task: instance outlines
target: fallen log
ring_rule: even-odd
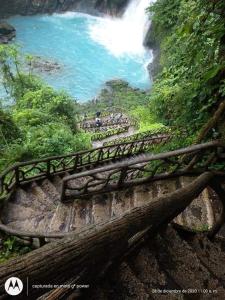
[[[140,207],[135,208],[122,216],[116,218],[109,222],[102,223],[89,227],[76,236],[50,243],[32,252],[20,257],[18,257],[0,265],[0,295],[1,299],[7,298],[4,286],[6,280],[10,277],[19,277],[26,286],[27,280],[29,283],[23,293],[16,297],[23,300],[27,293],[30,299],[35,299],[48,291],[47,289],[37,288],[40,285],[59,285],[67,281],[71,278],[75,278],[82,274],[82,282],[75,282],[78,284],[91,284],[91,279],[99,275],[96,271],[100,265],[104,265],[115,257],[127,247],[129,239],[139,232],[150,226],[156,230],[162,223],[170,221],[179,214],[199,195],[212,179],[214,175],[210,172],[206,172],[200,176],[190,184],[172,193],[164,195]],[[84,281],[88,278],[88,282]]]
[[[149,236],[149,227],[145,230],[140,232],[130,239],[128,245],[127,249],[126,250],[125,248],[123,252],[117,254],[117,256],[113,261],[109,261],[106,265],[101,266],[99,270],[98,269],[98,274],[99,274],[92,283],[96,284],[98,279],[99,281],[103,279],[105,274],[116,264],[120,263],[127,257],[132,253],[146,241]],[[82,294],[82,290],[78,289],[74,291],[73,289],[65,288],[57,288],[59,289],[52,290],[38,298],[38,300],[54,300],[71,299],[69,298],[64,298],[71,296],[73,300],[77,299],[81,299]],[[69,284],[67,283],[73,284],[77,282],[77,278],[72,278],[66,282],[65,285]]]

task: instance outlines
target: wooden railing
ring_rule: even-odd
[[[117,125],[117,126],[121,125],[130,124],[130,122],[128,118],[122,118],[119,120],[114,120],[106,119],[108,120],[103,120],[102,123],[101,127],[108,127]],[[96,124],[95,120],[91,120],[93,121],[85,121],[80,124],[80,127],[85,130],[87,130],[93,128],[99,128]]]
[[[147,182],[164,179],[176,176],[191,174],[199,174],[205,171],[212,169],[215,171],[225,171],[225,159],[221,152],[225,153],[225,146],[219,142],[215,141],[165,153],[154,155],[149,154],[148,157],[134,159],[131,161],[127,161],[84,172],[70,176],[68,176],[63,179],[61,200],[63,201],[70,198],[74,199],[85,196],[108,192]]]
[[[83,129],[85,132],[94,133],[106,132],[107,131],[116,130],[122,127],[126,127],[126,126],[130,127],[132,125],[128,124],[112,124],[114,125],[104,126],[98,127],[94,127]]]
[[[120,134],[128,131],[129,130],[129,126],[120,126],[115,128],[114,128],[104,131],[98,131],[93,134],[91,138],[93,140],[91,141],[102,140],[111,136]],[[116,144],[118,143],[113,143],[110,145]]]
[[[155,132],[151,130],[137,133],[134,134],[126,137],[114,139],[113,141],[109,141],[104,143],[103,146],[108,146],[114,144],[112,143],[116,143],[118,144],[124,142],[129,142],[137,140],[146,139],[148,138],[159,137],[162,135],[166,135],[166,134],[170,135],[173,134],[173,136],[186,136],[187,134],[187,130],[182,128],[178,130],[177,128],[173,127],[167,127],[166,129],[164,128],[155,131]]]
[[[138,133],[125,137],[122,138],[118,138],[112,141],[105,142],[103,145],[106,146],[112,145],[114,143],[131,142],[137,140],[146,139],[156,137],[160,137],[161,135],[165,135],[170,133],[161,131],[157,131],[153,133],[152,131],[145,131],[147,132],[142,132]]]
[[[127,161],[110,165],[106,167],[93,170],[67,177],[63,181],[65,193],[69,192],[69,195],[65,194],[63,200],[69,199],[72,191],[73,198],[90,195],[127,187],[143,183],[147,183],[154,180],[160,180],[183,175],[198,175],[203,172],[208,170],[213,172],[215,176],[220,176],[224,181],[225,175],[225,144],[216,141],[190,147],[166,153],[162,153],[157,155],[148,155],[148,157],[135,159],[132,163]],[[57,239],[73,235],[73,232],[67,233],[43,233],[22,231],[5,225],[0,222],[0,230],[8,234],[24,238],[28,242],[33,243],[33,238],[38,239],[40,246],[46,244],[46,239]],[[82,178],[84,182],[83,186],[74,189],[74,181],[78,178]],[[9,169],[4,174],[13,170],[14,174],[23,166],[17,165]],[[197,196],[192,190],[192,200]],[[73,184],[73,189],[69,187],[71,179]],[[5,181],[2,176],[1,183]],[[25,166],[30,164],[22,164]],[[45,159],[46,162],[50,159]],[[12,179],[11,184],[14,184]]]
[[[110,116],[112,113],[115,114],[123,113],[121,114],[125,115],[125,111],[121,108],[113,106],[107,109],[101,110],[100,118],[104,118],[106,117],[110,118]],[[96,117],[96,113],[92,113],[94,112],[90,113],[87,113],[86,116],[85,121],[89,122],[95,120]],[[80,119],[84,117],[82,116],[84,115],[80,114]]]
[[[166,141],[171,137],[167,136],[162,136],[162,137],[126,143],[117,144],[112,146],[102,147],[85,151],[64,155],[51,157],[44,159],[35,160],[26,162],[18,163],[4,171],[0,176],[0,198],[4,197],[12,191],[16,187],[22,184],[33,181],[51,177],[52,176],[62,174],[66,172],[71,172],[75,173],[84,169],[90,169],[95,167],[106,161],[114,161],[123,157],[127,157],[131,155],[135,155],[149,150],[152,145],[158,144]]]

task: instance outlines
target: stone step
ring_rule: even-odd
[[[60,194],[54,185],[50,180],[46,179],[44,180],[40,183],[41,190],[42,189],[48,198],[52,200],[50,201],[55,204],[58,204],[60,201]]]
[[[12,222],[23,221],[24,219],[43,218],[48,221],[42,222],[39,229],[46,232],[61,232],[78,231],[82,228],[91,224],[95,224],[107,221],[117,216],[120,216],[129,211],[134,207],[140,206],[161,196],[172,192],[181,187],[191,182],[194,179],[185,177],[178,179],[162,180],[134,187],[128,189],[105,194],[101,194],[81,199],[74,199],[68,203],[60,203],[60,192],[62,180],[61,176],[56,176],[50,181],[47,179],[40,181],[38,184],[35,182],[23,188],[27,190],[18,189],[11,199],[8,205],[4,205],[2,220],[5,224]],[[186,226],[191,229],[195,230],[199,228],[203,228],[207,229],[212,222],[213,218],[210,218],[212,212],[211,199],[212,195],[206,189],[186,210],[175,219],[175,222],[182,226]],[[71,182],[71,186],[75,185],[80,187],[82,179]],[[43,227],[45,223],[47,228]],[[13,205],[17,205],[15,208]]]
[[[92,207],[91,211],[92,221],[94,223],[100,223],[108,220],[111,218],[112,202],[112,196],[109,194],[104,194],[102,195],[93,196],[92,199]]]
[[[21,206],[31,208],[38,213],[39,213],[41,209],[40,210],[40,205],[38,201],[36,201],[36,200],[31,193],[29,193],[26,191],[25,190],[26,187],[22,188],[17,188],[12,197],[9,201],[10,203],[14,203]]]
[[[118,295],[118,300],[120,299],[139,300],[145,300],[152,299],[151,297],[146,291],[144,284],[139,280],[126,262],[124,262],[118,267],[118,272],[114,272],[112,275],[111,280],[112,285],[113,283],[113,288],[114,292]]]
[[[48,224],[46,232],[68,232],[69,230],[70,221],[70,217],[72,209],[72,204],[70,203],[62,203],[60,202],[56,208],[54,212],[53,216],[50,223]]]
[[[84,300],[95,299],[108,299],[112,300],[133,299],[177,300],[190,299],[210,300],[225,299],[224,278],[224,272],[222,266],[224,262],[224,254],[220,252],[222,248],[210,242],[206,238],[198,235],[196,239],[187,239],[186,235],[183,237],[169,225],[167,229],[160,232],[145,243],[141,248],[130,255],[119,265],[116,263],[95,286],[90,288],[82,299]],[[220,269],[216,270],[220,263]],[[216,262],[214,265],[214,257]],[[93,294],[96,297],[92,298]],[[202,240],[203,246],[201,244]]]
[[[166,180],[160,180],[156,182],[155,181],[157,193],[157,197],[159,197],[173,192],[181,187],[178,179],[170,179]]]
[[[154,182],[150,182],[152,183],[147,184],[144,186],[138,186],[134,188],[134,192],[132,197],[131,197],[133,201],[133,206],[135,207],[139,207],[147,203],[147,202],[151,202],[154,199],[158,197],[158,188],[156,183]]]
[[[86,199],[84,200],[80,200],[74,201],[71,205],[71,213],[70,217],[68,230],[71,231],[79,231],[84,228],[84,227],[93,223],[94,223],[92,214],[92,210],[93,202],[90,200]]]
[[[223,294],[225,291],[222,286],[214,276],[207,269],[202,263],[193,249],[190,245],[178,236],[177,232],[169,226],[165,232],[157,236],[156,244],[158,251],[157,260],[160,267],[162,269],[166,272],[181,289],[196,289],[200,291],[203,289],[213,289]],[[207,295],[203,295],[207,298],[204,299],[210,299]],[[198,296],[202,296],[200,292]],[[197,294],[194,295],[196,298]]]
[[[215,221],[212,206],[210,199],[210,195],[208,189],[209,188],[207,188],[203,190],[203,191],[181,214],[182,218],[182,222],[179,224],[191,229],[200,231],[210,229],[214,223]],[[194,179],[193,177],[181,177],[180,180],[181,187],[183,187],[191,183]]]
[[[134,206],[133,198],[133,190],[131,189],[132,190],[120,191],[112,193],[111,202],[112,200],[111,207],[111,218],[122,215],[126,212],[131,210]]]
[[[1,219],[4,224],[7,224],[11,222],[17,221],[21,221],[28,220],[35,217],[38,213],[35,209],[34,211],[31,207],[24,207],[24,206],[8,202],[4,207],[2,211],[1,212]],[[40,212],[39,212],[40,215],[42,213]]]
[[[53,210],[55,206],[51,199],[47,196],[40,186],[35,182],[33,182],[27,190],[26,190],[28,194],[30,194],[34,200],[32,201],[37,201],[38,204],[39,202],[40,208],[43,211],[49,211]]]
[[[59,194],[61,194],[62,182],[62,180],[60,176],[54,176],[52,180],[52,182],[56,189]]]
[[[32,233],[33,232],[45,234],[47,233],[47,229],[51,220],[53,216],[53,212],[49,212],[45,214],[46,215],[33,216],[27,219],[20,220],[9,222],[7,225],[14,229],[15,229]]]
[[[166,295],[162,295],[158,290],[167,290],[169,286],[170,290],[178,290],[179,288],[164,271],[160,269],[157,260],[158,250],[154,246],[154,244],[150,241],[146,246],[141,248],[141,249],[136,256],[129,259],[129,265],[136,276],[143,284],[145,287],[145,289],[152,299],[158,300],[165,299]],[[182,299],[184,298],[182,294],[170,294],[169,299],[173,300]]]
[[[22,231],[31,232],[37,232],[36,223],[37,225],[37,217],[35,217],[25,220],[16,221],[8,223],[7,225],[14,229]]]
[[[189,238],[187,241],[190,246],[191,246],[193,250],[197,255],[202,264],[206,267],[208,271],[214,275],[218,280],[222,282],[223,286],[225,286],[225,268],[221,267],[225,265],[225,256],[224,249],[221,248],[221,246],[216,240],[212,242],[205,236],[201,235],[197,236],[192,237],[194,238]]]
[[[54,212],[54,213],[53,217],[47,231],[50,232],[63,232],[78,231],[80,230],[85,226],[89,225],[93,223],[92,208],[92,201],[83,199],[84,200],[77,200],[72,202],[64,203],[60,202]]]
[[[54,212],[51,211],[46,214],[42,216],[36,217],[35,224],[36,228],[35,231],[38,232],[45,234],[48,233],[48,227],[51,222],[54,215]]]

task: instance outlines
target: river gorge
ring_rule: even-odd
[[[111,10],[111,15],[104,13],[99,14],[99,11],[107,12],[103,5],[99,6],[98,15],[94,12],[96,7],[96,3],[89,6],[87,12],[92,14],[81,13],[77,11],[84,11],[84,1],[77,2],[76,11],[71,11],[49,14],[36,14],[36,12],[43,12],[43,8],[36,2],[36,11],[30,9],[26,16],[17,15],[9,17],[7,21],[16,28],[17,36],[14,42],[21,46],[22,52],[31,54],[40,60],[40,65],[43,65],[43,61],[49,65],[50,71],[44,67],[34,69],[46,82],[57,89],[62,89],[66,91],[76,99],[83,102],[94,98],[100,91],[103,87],[105,82],[114,79],[121,79],[128,82],[132,87],[147,90],[151,87],[151,80],[147,66],[152,60],[152,51],[144,46],[145,37],[150,26],[149,16],[146,12],[146,9],[153,0],[131,0],[128,4],[125,9],[120,8],[120,14],[115,6]],[[117,12],[117,16],[112,16],[112,11]],[[60,10],[55,7],[55,12]],[[71,6],[71,10],[75,8]]]

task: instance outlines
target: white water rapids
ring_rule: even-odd
[[[61,69],[53,72],[44,72],[38,73],[46,82],[55,88],[65,90],[75,98],[81,101],[86,101],[96,96],[104,86],[105,82],[115,79],[121,79],[127,82],[133,87],[148,90],[151,86],[151,81],[147,67],[152,58],[152,54],[150,50],[145,48],[143,44],[146,33],[150,25],[149,15],[145,10],[154,0],[130,0],[122,17],[113,17],[105,16],[99,17],[73,12],[68,12],[61,14],[26,16],[15,16],[7,20],[17,29],[16,43],[23,45],[23,52],[42,57],[47,61],[58,62]],[[0,95],[1,93],[1,82],[0,84]]]
[[[156,0],[131,0],[122,18],[115,18],[106,16],[105,18],[99,18],[99,22],[92,24],[89,28],[91,37],[97,42],[102,45],[110,51],[113,55],[117,56],[132,55],[143,57],[146,52],[146,50],[143,44],[147,31],[150,25],[149,15],[146,11],[147,7]]]

